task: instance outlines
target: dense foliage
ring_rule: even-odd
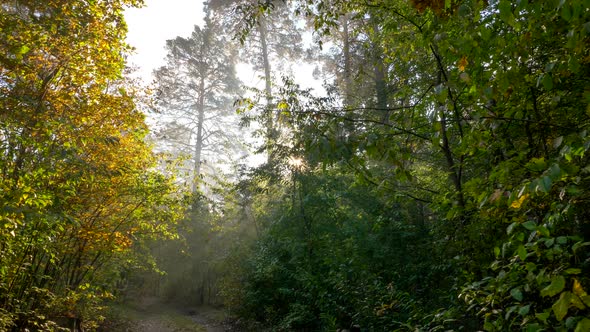
[[[112,296],[122,268],[142,262],[134,250],[150,237],[169,234],[170,225],[180,216],[182,196],[176,193],[172,180],[155,171],[155,159],[144,139],[147,130],[143,114],[135,107],[139,92],[123,79],[124,55],[128,48],[123,41],[126,28],[121,16],[124,6],[139,5],[140,1],[52,1],[0,1],[0,319],[0,330],[54,330],[57,324],[89,328],[100,321],[100,307],[103,300]]]
[[[250,183],[255,202],[271,192],[274,198],[256,209],[264,230],[240,269],[243,291],[230,300],[243,315],[283,330],[331,330],[358,325],[362,330],[541,330],[590,330],[590,253],[588,137],[590,110],[588,37],[590,10],[588,1],[388,1],[290,2],[295,10],[313,24],[317,36],[341,41],[341,55],[336,78],[328,96],[317,98],[285,78],[274,96],[274,110],[254,99],[241,101],[243,113],[264,120],[264,112],[280,112],[282,143],[266,147],[275,158],[258,170]],[[259,3],[245,22],[256,27],[256,17],[273,11],[273,3]]]
[[[148,130],[138,106],[142,93],[124,77],[124,6],[140,6],[140,0],[31,1],[0,1],[0,330],[52,330],[59,326],[94,328],[102,305],[121,285],[131,281],[133,289],[189,305],[218,303],[222,297],[230,312],[242,318],[243,328],[306,331],[362,330],[367,331],[542,331],[590,331],[590,133],[590,39],[590,0],[511,1],[507,0],[362,0],[208,1],[204,27],[195,27],[192,37],[169,40],[167,65],[157,70],[158,101],[169,142],[159,142],[171,156],[188,152],[191,162],[166,160],[168,169],[192,167],[179,181],[165,175],[145,139]],[[208,187],[201,178],[202,151],[217,151],[211,160],[233,159],[221,154],[240,144],[233,122],[214,122],[232,110],[228,102],[238,90],[233,64],[242,57],[260,75],[261,89],[251,88],[235,103],[245,125],[251,124],[267,157],[264,164],[251,168],[236,163],[227,177],[212,173]],[[314,62],[325,89],[321,96],[299,86],[281,70],[290,67],[286,58]],[[142,264],[159,266],[161,273],[135,273]],[[185,199],[177,184],[183,181],[192,189],[192,199]],[[237,53],[227,34],[232,33],[243,46]],[[170,151],[176,145],[188,145],[187,151]],[[315,43],[303,54],[303,40]],[[163,236],[181,241],[153,241]]]

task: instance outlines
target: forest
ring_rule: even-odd
[[[125,9],[145,6],[143,0],[0,0],[0,331],[134,331],[116,323],[132,319],[126,306],[149,299],[180,308],[212,307],[224,313],[227,329],[194,329],[204,331],[590,331],[590,93],[590,0],[206,0],[203,4],[204,21],[189,35],[167,40],[165,64],[153,71],[153,83],[140,82],[127,60],[134,50],[126,41]],[[259,81],[255,85],[241,82],[239,68],[247,67]],[[303,66],[314,67],[313,74],[302,78]]]

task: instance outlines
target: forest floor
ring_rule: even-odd
[[[156,298],[145,298],[133,303],[117,304],[111,307],[112,316],[101,330],[106,331],[147,332],[224,332],[233,330],[227,322],[227,315],[224,310],[210,306],[188,307],[181,307],[174,305],[163,303]]]

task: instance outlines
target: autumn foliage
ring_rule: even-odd
[[[124,79],[124,54],[130,49],[124,42],[126,27],[122,17],[123,7],[140,5],[141,1],[79,1],[49,0],[45,1],[2,1],[0,11],[0,324],[0,330],[51,329],[58,317],[72,316],[90,326],[101,318],[96,311],[102,298],[110,297],[113,290],[111,282],[121,268],[135,259],[130,250],[148,236],[166,233],[178,212],[177,195],[171,180],[155,172],[155,159],[144,139],[147,130],[143,115],[136,106],[137,92]]]

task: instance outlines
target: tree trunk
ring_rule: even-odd
[[[382,116],[381,121],[384,123],[389,124],[389,118],[390,112],[388,109],[388,94],[386,80],[387,73],[385,65],[383,61],[383,53],[379,41],[380,28],[377,20],[373,17],[370,18],[375,36],[372,41],[372,52],[374,75],[375,90],[377,101],[376,107],[380,113],[382,111]]]
[[[198,116],[197,121],[197,135],[195,144],[194,157],[194,174],[192,190],[195,194],[198,190],[198,184],[201,173],[201,155],[203,143],[203,132],[204,110],[204,105],[205,83],[203,76],[200,81],[198,102],[197,107]]]
[[[262,57],[264,69],[265,84],[266,106],[267,117],[266,130],[267,141],[266,143],[269,147],[275,142],[274,113],[272,107],[272,94],[271,71],[271,67],[269,57],[269,52],[267,40],[268,34],[266,23],[264,16],[261,16],[258,23],[258,26],[260,34],[260,38]],[[273,154],[271,149],[269,149],[268,157],[267,161],[269,162],[273,160]]]
[[[269,58],[269,53],[267,41],[268,37],[267,36],[268,32],[267,31],[266,21],[262,15],[257,26],[259,26],[260,38],[262,57],[264,69],[265,81],[265,92],[267,100],[267,106],[269,106],[272,102],[271,72],[271,68]]]
[[[463,209],[465,208],[465,200],[462,188],[462,174],[460,166],[458,167],[455,162],[453,154],[451,150],[447,129],[447,120],[443,105],[439,104],[439,114],[441,126],[440,133],[441,141],[443,141],[439,145],[445,157],[450,174],[450,178],[455,188],[458,202],[459,206]],[[439,71],[438,78],[438,84],[441,84],[442,80],[442,72]],[[462,219],[462,223],[466,222]]]
[[[343,48],[344,86],[344,99],[346,108],[352,104],[352,67],[350,49],[349,23],[349,18],[347,14],[342,17],[342,22],[343,30],[342,34]]]

